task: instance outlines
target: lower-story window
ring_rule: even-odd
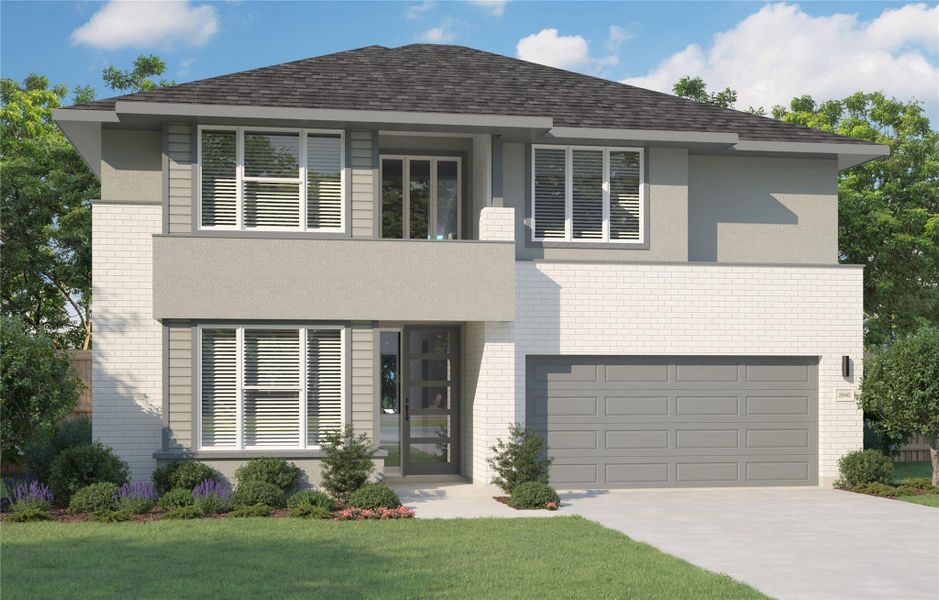
[[[340,327],[246,327],[202,326],[200,330],[200,447],[204,449],[316,448],[324,434],[342,428],[345,391],[344,380],[344,330]]]

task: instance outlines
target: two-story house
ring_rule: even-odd
[[[862,265],[839,265],[837,172],[888,153],[883,146],[463,47],[412,44],[398,48],[372,46],[56,110],[55,119],[101,181],[101,199],[93,201],[94,435],[129,461],[134,478],[147,478],[160,462],[193,456],[229,474],[251,456],[287,456],[318,482],[321,435],[346,423],[373,437],[379,473],[391,475],[457,474],[475,482],[489,482],[491,447],[512,422],[524,422],[547,435],[555,487],[590,487],[830,484],[841,455],[862,445],[862,416],[853,398],[862,362]]]

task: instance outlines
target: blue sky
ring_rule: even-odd
[[[939,108],[939,13],[938,5],[871,2],[807,2],[799,4],[740,2],[597,3],[497,1],[467,2],[231,2],[227,3],[177,2],[173,4],[73,2],[1,2],[0,7],[0,74],[17,80],[32,72],[44,73],[55,83],[95,85],[101,98],[113,94],[101,84],[101,69],[110,64],[126,69],[139,53],[156,53],[168,62],[167,76],[181,82],[373,44],[394,46],[423,41],[461,44],[666,91],[681,74],[702,75],[712,88],[729,85],[739,90],[740,108],[786,102],[793,94],[811,93],[819,99],[844,96],[858,89],[883,88],[888,94],[925,101],[934,119]]]

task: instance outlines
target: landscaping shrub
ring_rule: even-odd
[[[193,505],[189,505],[187,506],[180,506],[169,510],[162,515],[160,519],[175,520],[196,519],[201,518],[205,515],[199,508]]]
[[[287,502],[287,507],[292,508],[300,506],[319,506],[331,510],[335,507],[331,498],[324,493],[316,490],[305,490],[292,495]]]
[[[158,507],[165,511],[169,511],[180,508],[192,506],[196,503],[190,490],[180,488],[176,488],[164,494],[158,499]]]
[[[34,440],[25,448],[21,465],[30,476],[42,481],[48,481],[52,462],[64,450],[79,446],[92,444],[92,432],[90,419],[82,418],[80,419],[68,420],[59,424],[50,438],[41,438]]]
[[[240,518],[253,517],[269,517],[272,511],[270,506],[263,504],[255,504],[253,505],[249,505],[237,506],[229,515],[232,517]]]
[[[38,481],[32,481],[28,482],[19,482],[13,488],[11,494],[11,509],[15,512],[21,512],[25,510],[36,509],[46,511],[51,508],[54,496],[50,488]]]
[[[97,522],[108,523],[128,521],[131,517],[131,512],[127,510],[113,510],[109,511],[100,511],[92,514],[92,520]]]
[[[263,481],[248,481],[242,484],[239,484],[234,493],[233,498],[234,505],[240,507],[261,504],[276,508],[282,508],[285,504],[284,494],[280,488],[273,484]]]
[[[835,487],[842,488],[853,488],[866,484],[878,482],[882,483],[886,481],[893,469],[892,461],[880,452],[875,450],[857,450],[842,456],[839,462],[840,477],[835,483]]]
[[[49,484],[54,494],[57,503],[67,505],[75,492],[91,484],[98,483],[111,483],[117,486],[127,482],[129,470],[128,465],[115,454],[112,449],[99,443],[94,443],[64,450],[53,462],[50,468]]]
[[[377,483],[372,483],[364,486],[349,495],[348,504],[353,507],[365,509],[390,508],[392,509],[401,506],[401,502],[397,494],[385,484]]]
[[[331,511],[327,508],[319,505],[303,504],[288,508],[291,517],[314,519],[329,519],[332,515]]]
[[[157,492],[162,495],[175,488],[182,488],[190,491],[199,484],[208,479],[218,482],[223,482],[224,478],[217,470],[202,463],[191,461],[171,463],[155,470],[152,477]]]
[[[193,489],[192,494],[194,501],[194,505],[200,509],[206,514],[220,514],[228,512],[232,509],[232,491],[226,482],[218,482],[208,479],[199,484]]]
[[[136,481],[131,483],[122,485],[118,490],[116,494],[116,498],[118,510],[126,512],[130,514],[144,514],[150,512],[155,505],[158,497],[153,485],[151,483],[142,481]]]
[[[355,435],[352,427],[347,425],[342,431],[330,432],[323,436],[322,445],[324,456],[322,463],[323,468],[322,479],[322,486],[331,496],[345,503],[350,494],[364,485],[375,468],[371,460],[376,450],[366,434]]]
[[[118,491],[118,486],[113,483],[107,482],[101,482],[99,483],[94,483],[83,488],[74,493],[70,500],[69,507],[69,511],[75,514],[117,510],[117,505],[116,495]]]
[[[930,478],[924,477],[910,477],[902,479],[897,482],[897,486],[907,486],[924,490],[928,490],[934,487]]]
[[[530,481],[518,485],[511,496],[508,504],[514,508],[519,509],[529,509],[548,508],[548,503],[553,503],[555,508],[560,505],[560,498],[554,489],[545,483],[534,481]]]
[[[294,464],[281,458],[257,458],[249,461],[234,472],[239,486],[249,481],[262,481],[275,485],[285,493],[291,490],[298,482],[302,474],[302,470]]]
[[[37,507],[31,507],[23,510],[14,512],[8,516],[5,520],[9,522],[26,522],[45,521],[50,519],[50,516],[48,512]]]
[[[550,481],[548,471],[553,459],[547,457],[547,448],[543,437],[537,432],[527,429],[517,423],[510,426],[508,440],[499,439],[496,445],[491,448],[494,454],[487,461],[494,470],[497,476],[493,479],[494,483],[506,493],[512,495],[514,490],[518,485],[528,482],[538,482],[546,484]]]
[[[899,495],[898,490],[891,486],[878,482],[874,482],[870,483],[864,484],[852,488],[852,491],[859,493],[873,495],[883,497],[895,497]]]

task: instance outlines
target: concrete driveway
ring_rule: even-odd
[[[776,598],[825,599],[829,598],[931,600],[939,599],[939,509],[829,489],[811,488],[750,488],[746,489],[708,489],[601,491],[574,491],[562,493],[561,514],[577,514],[709,570],[727,574]]]

